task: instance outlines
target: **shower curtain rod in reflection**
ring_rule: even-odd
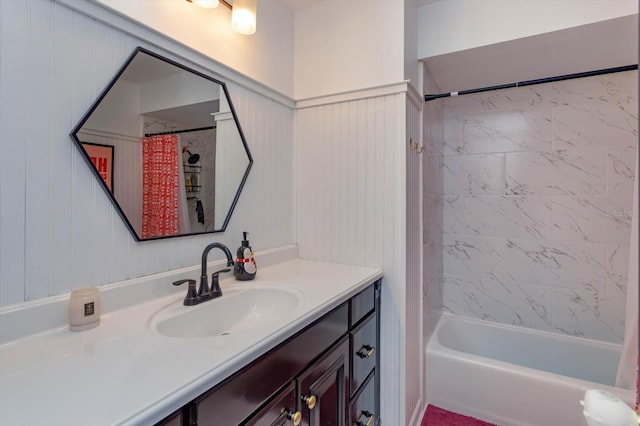
[[[428,94],[424,95],[424,101],[427,102],[435,99],[483,92],[501,89],[527,86],[565,80],[594,76],[605,74],[634,70],[638,69],[638,64],[631,65],[591,71],[545,78],[541,79],[530,80],[502,85],[492,86],[461,91],[437,94]]]
[[[148,137],[162,135],[168,135],[184,133],[200,131],[207,130],[216,129],[216,125],[212,126],[211,126],[196,128],[180,130],[151,133],[147,133],[143,136]]]

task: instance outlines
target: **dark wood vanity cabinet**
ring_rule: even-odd
[[[233,426],[237,425],[258,426],[372,426],[379,425],[379,323],[380,280],[279,345],[194,400],[179,411],[180,417],[171,416],[158,424],[164,425],[201,426]]]

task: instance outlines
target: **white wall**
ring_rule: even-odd
[[[177,108],[211,101],[220,100],[220,86],[195,74],[183,72],[178,73],[140,85],[140,108],[138,112],[141,114],[146,114],[166,109]]]
[[[404,75],[405,79],[410,81],[410,83],[418,92],[422,91],[421,85],[422,81],[419,69],[418,62],[418,4],[417,0],[404,0]]]
[[[466,0],[442,0],[419,7],[419,58],[426,58],[551,32],[639,13],[637,0],[564,0],[560,1],[534,0],[484,0],[480,1]]]
[[[435,81],[443,92],[458,91],[615,67],[638,63],[638,8],[636,0],[574,1],[542,1],[530,0],[508,1],[494,0],[480,1],[458,0],[443,0],[420,8],[420,25],[419,56],[429,68]]]
[[[384,271],[382,292],[381,335],[383,343],[381,354],[382,424],[405,425],[405,351],[406,257],[406,160],[405,155],[406,115],[406,85],[399,86],[383,95],[366,92],[355,93],[347,99],[327,99],[298,109],[295,114],[296,227],[300,258],[366,266],[382,267]]]
[[[294,73],[294,96],[297,100],[397,83],[404,79],[404,1],[392,0],[327,0],[310,7],[295,12]]]
[[[84,129],[88,129],[132,137],[140,137],[142,129],[142,120],[140,116],[140,87],[125,81],[121,81],[117,84],[115,84],[83,126]],[[113,128],[115,124],[118,128]]]
[[[220,69],[220,65],[195,54],[185,47],[138,26],[127,26],[127,33],[101,21],[129,25],[101,9],[99,21],[51,0],[0,1],[0,29],[11,37],[0,37],[0,137],[2,154],[0,158],[0,302],[2,306],[64,293],[78,287],[100,285],[197,264],[203,247],[211,241],[221,241],[233,249],[239,244],[243,230],[251,232],[253,248],[260,250],[293,243],[292,188],[292,108],[267,89],[255,91],[251,82],[230,70],[222,76],[211,71]],[[223,233],[138,243],[134,241],[69,137],[69,133],[138,44],[181,62],[191,59],[188,64],[200,71],[229,82],[228,87],[255,163],[227,231]],[[76,2],[78,7],[90,7],[90,2]]]
[[[419,81],[417,54],[417,9],[415,1],[393,0],[327,0],[295,13],[294,75],[295,79],[294,92],[298,107],[295,124],[296,158],[296,225],[300,256],[309,259],[380,267],[384,269],[382,316],[381,414],[383,424],[404,425],[417,419],[422,403],[421,287],[420,258],[420,162],[417,154],[409,149],[408,139],[420,140],[420,108]]]
[[[234,33],[230,27],[231,10],[221,5],[215,9],[204,9],[183,0],[90,0],[108,7],[160,33],[164,34],[220,63],[289,97],[293,96],[293,13],[277,0],[260,1],[258,6],[256,34],[249,36]],[[87,0],[64,0],[70,3],[80,3]]]

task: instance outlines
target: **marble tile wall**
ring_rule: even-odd
[[[457,314],[560,333],[620,343],[623,335],[635,152],[638,139],[637,71],[627,72],[451,98],[441,101],[444,124],[442,144],[434,143],[428,147],[425,163],[425,216],[432,215],[431,232],[425,227],[425,241],[437,243],[435,228],[439,216],[429,211],[441,208],[443,286],[443,309]]]

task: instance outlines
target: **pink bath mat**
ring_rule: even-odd
[[[421,422],[421,426],[497,426],[493,424],[485,422],[472,417],[466,416],[446,410],[436,406],[429,405]]]

